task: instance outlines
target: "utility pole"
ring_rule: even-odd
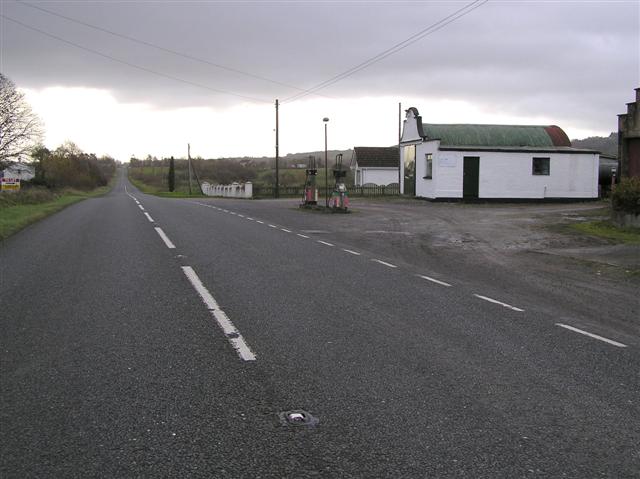
[[[279,102],[277,98],[275,101],[276,117],[275,140],[275,167],[276,171],[275,176],[275,189],[274,194],[275,198],[279,198]]]
[[[188,144],[188,164],[189,184],[189,195],[192,195],[192,176],[191,163],[190,148],[190,144]]]
[[[399,102],[398,119],[398,150],[399,155],[398,174],[398,190],[400,194],[401,174],[401,140],[402,136],[401,129],[402,119],[401,121],[402,115],[402,109],[401,102]]]
[[[325,205],[327,209],[329,207],[328,190],[328,163],[327,140],[327,124],[330,118],[326,117],[323,119],[324,125],[325,147]]]

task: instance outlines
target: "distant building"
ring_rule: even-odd
[[[33,179],[35,175],[35,170],[32,166],[22,163],[15,162],[9,164],[2,172],[2,177],[7,178],[18,179],[22,181],[27,181]]]
[[[621,172],[621,177],[635,177],[640,176],[640,88],[635,88],[636,98],[635,102],[627,103],[627,113],[618,115],[618,157],[620,162]]]
[[[417,108],[410,108],[406,112],[401,142],[401,193],[432,199],[493,199],[598,198],[599,153],[592,150],[572,148],[570,140],[562,129],[556,126],[484,125],[462,124],[423,124]]]
[[[355,147],[352,159],[352,168],[354,171],[354,186],[361,186],[371,184],[385,186],[391,184],[398,184],[399,178],[399,151],[398,147]]]

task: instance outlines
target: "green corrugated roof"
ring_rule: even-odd
[[[546,127],[542,126],[500,125],[456,124],[423,124],[423,131],[428,139],[441,139],[441,146],[475,146],[498,147],[555,147],[552,139],[547,132]]]

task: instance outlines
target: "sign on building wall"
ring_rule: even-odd
[[[438,163],[440,167],[456,167],[456,159],[454,158],[439,158],[439,159]]]
[[[16,191],[20,190],[20,179],[14,178],[10,178],[2,177],[0,180],[1,181],[0,185],[0,190],[3,191]]]

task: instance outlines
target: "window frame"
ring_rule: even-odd
[[[550,157],[532,157],[532,176],[550,176]],[[546,168],[540,168],[536,169],[536,160],[541,161],[546,160]],[[544,166],[544,162],[541,164]]]
[[[423,176],[423,179],[433,179],[433,153],[425,153],[425,176]],[[429,171],[430,169],[430,173],[429,175]]]

